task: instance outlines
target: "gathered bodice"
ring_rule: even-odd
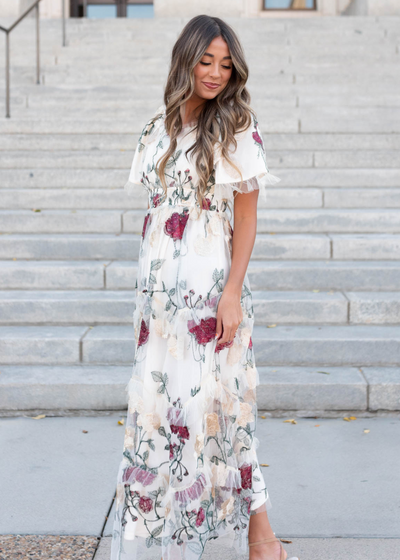
[[[146,124],[141,133],[132,164],[129,179],[124,188],[130,194],[135,193],[138,185],[142,185],[148,192],[150,209],[161,207],[200,207],[198,193],[199,179],[192,153],[186,154],[187,150],[193,145],[196,139],[196,124],[185,125],[177,137],[177,147],[169,159],[164,172],[167,184],[167,196],[163,199],[164,190],[157,172],[158,163],[168,149],[170,138],[164,126],[165,116],[165,106],[160,106],[154,118]],[[236,135],[237,146],[235,151],[230,152],[230,158],[241,171],[241,175],[221,156],[221,145],[218,141],[214,147],[214,167],[208,181],[202,207],[209,212],[225,212],[233,201],[235,192],[246,193],[259,189],[262,196],[266,197],[265,186],[275,184],[281,180],[268,171],[262,137],[254,115],[252,125],[245,131]]]

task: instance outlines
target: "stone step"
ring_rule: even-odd
[[[369,325],[325,326],[278,326],[274,329],[256,325],[252,334],[257,366],[281,366],[400,366],[400,329],[396,326]],[[7,365],[54,365],[102,364],[127,365],[133,362],[135,345],[132,326],[126,326],[29,326],[2,326],[0,330],[0,363]]]
[[[273,210],[258,208],[257,231],[261,233],[400,233],[400,214],[398,210],[382,209],[278,209]],[[0,231],[8,233],[142,233],[145,210],[47,210],[33,209],[31,210],[0,210]]]
[[[31,150],[8,150],[3,152],[0,162],[0,169],[35,169],[56,168],[65,170],[78,168],[85,169],[128,169],[132,161],[132,155],[130,151],[118,150],[109,150],[105,151],[97,150],[58,150],[54,151],[46,150],[35,151]],[[269,166],[276,168],[360,168],[400,168],[400,152],[396,150],[337,150],[333,151],[305,150],[278,150],[270,149],[268,153]]]
[[[272,133],[319,133],[369,133],[398,134],[400,130],[400,107],[342,107],[310,108],[266,107],[260,102],[252,104],[257,113],[258,120],[263,123],[262,128],[268,130]],[[54,108],[54,117],[49,111],[43,112],[36,110],[34,114],[29,108],[15,107],[13,114],[14,118],[0,121],[0,134],[21,133],[59,133],[61,129],[66,133],[84,132],[89,133],[126,133],[139,132],[143,126],[143,115],[149,114],[149,110],[145,107],[126,111],[122,108],[111,116],[107,110],[107,117],[99,118],[97,109],[92,110],[80,111],[78,119],[74,108],[58,111],[58,116]],[[155,110],[152,104],[151,113]],[[400,87],[400,83],[395,86]]]
[[[66,94],[62,87],[51,88],[51,96],[45,93],[38,95],[37,90],[19,86],[12,96],[11,102],[13,107],[17,106],[28,108],[32,110],[54,109],[57,105],[68,103],[70,110],[73,106],[77,112],[96,109],[103,110],[118,111],[122,109],[129,111],[137,106],[140,89],[129,87],[125,88],[125,93],[134,91],[134,97],[122,97],[118,94],[118,90],[116,86],[94,88],[98,90],[110,90],[104,94],[95,94],[90,90],[84,91],[73,88],[70,95]],[[298,88],[288,85],[279,98],[273,90],[265,94],[265,87],[256,83],[252,85],[252,103],[258,103],[262,100],[270,106],[283,108],[324,106],[339,107],[398,107],[400,103],[398,96],[394,93],[383,90],[379,95],[368,92],[364,94],[356,92],[350,96],[334,92],[331,96],[325,91],[308,92],[304,87]],[[156,107],[160,105],[159,100],[159,85],[149,85],[146,89],[146,102]],[[367,64],[364,59],[363,64]]]
[[[259,233],[256,238],[252,254],[252,260],[328,260],[332,259],[341,261],[374,260],[400,260],[400,235],[392,234],[267,234]],[[137,234],[2,234],[0,238],[0,259],[7,260],[16,259],[49,260],[94,260],[99,259],[128,261],[137,259],[141,236]]]
[[[256,325],[294,324],[400,324],[400,292],[324,292],[318,290],[311,292],[285,291],[253,291],[253,303]],[[0,292],[0,324],[7,325],[66,325],[131,324],[133,311],[134,291],[91,290],[79,291],[41,291],[5,290]]]
[[[281,167],[278,171],[269,166],[271,172],[281,178],[278,188],[335,188],[339,189],[346,188],[373,188],[377,189],[386,188],[399,188],[400,180],[400,169],[347,169],[295,168],[285,169]],[[129,168],[125,169],[105,169],[101,170],[91,169],[71,169],[66,173],[61,172],[57,169],[37,169],[33,170],[11,169],[0,169],[0,189],[7,188],[66,188],[70,187],[83,188],[122,188],[128,179],[129,173]]]
[[[143,189],[138,188],[135,196],[127,196],[123,188],[81,188],[55,188],[1,189],[0,209],[89,209],[147,209],[148,199],[147,192]],[[367,208],[386,208],[391,209],[400,207],[400,189],[361,189],[346,189],[286,188],[282,187],[275,188],[266,188],[266,201],[259,197],[258,207],[279,209],[342,208],[358,209]]]
[[[259,410],[304,410],[311,411],[352,410],[389,411],[400,410],[400,369],[395,367],[365,367],[361,368],[312,366],[308,367],[265,367],[258,367],[260,383],[257,387],[257,403]],[[1,369],[0,384],[0,411],[33,410],[125,410],[127,406],[127,396],[125,390],[132,373],[131,366],[72,365],[68,366],[3,365]]]
[[[298,290],[307,291],[317,289],[327,291],[331,290],[360,291],[398,291],[400,284],[400,261],[373,261],[369,262],[339,261],[265,261],[251,260],[248,267],[248,275],[252,290]],[[133,289],[135,284],[137,267],[136,262],[112,262],[106,269],[106,276],[107,288],[112,290],[125,289]],[[53,289],[46,285],[42,289]],[[48,283],[47,276],[43,281]]]
[[[103,259],[127,261],[131,259],[138,259],[141,235],[137,234],[9,234],[0,236],[0,259],[67,260],[86,260]],[[251,259],[294,259],[299,260],[310,259],[314,260],[330,258],[331,250],[331,241],[326,234],[257,234]],[[347,236],[347,240],[340,241],[339,251],[355,254],[355,259],[361,250],[364,256],[368,254],[369,237],[373,238],[371,254],[375,259],[379,258],[379,254],[383,254],[385,258],[399,258],[400,236],[392,235],[384,236],[378,234],[357,239],[353,250],[352,236]]]
[[[133,152],[137,144],[139,132],[124,134],[93,134],[77,133],[64,134],[60,133],[48,134],[35,133],[31,134],[5,134],[0,137],[0,150],[20,150],[25,152],[41,150],[62,151],[102,151],[125,150]],[[337,134],[333,133],[315,134],[277,134],[271,133],[267,130],[262,130],[263,138],[267,153],[271,150],[366,150],[400,150],[400,134]],[[71,92],[65,97],[70,99]],[[47,97],[42,94],[39,99]],[[116,99],[114,91],[112,99]]]
[[[261,233],[394,233],[400,232],[400,214],[399,210],[383,209],[331,209],[327,208],[321,209],[277,209],[271,210],[258,208],[257,231]],[[142,231],[143,221],[143,212],[138,210],[131,210],[124,213],[122,218],[123,224],[123,231],[127,233],[138,233]],[[22,231],[18,228],[18,211],[13,213],[12,232]],[[47,211],[50,216],[53,211]],[[62,222],[60,218],[59,223],[60,228]],[[43,217],[46,212],[41,213]],[[66,223],[68,218],[66,214]],[[41,230],[35,229],[35,232]]]
[[[261,291],[267,290],[278,291],[310,291],[314,290],[331,291],[372,291],[383,292],[398,291],[400,284],[400,262],[396,261],[299,261],[263,261],[251,260],[248,269],[248,275],[252,290]],[[101,289],[114,290],[134,290],[138,263],[133,261],[88,260],[68,261],[61,260],[44,261],[15,260],[17,261],[1,261],[0,290],[97,290]]]

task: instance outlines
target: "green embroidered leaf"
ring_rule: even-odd
[[[155,259],[151,261],[151,265],[150,269],[153,271],[156,271],[160,269],[165,259]]]
[[[163,380],[163,376],[162,372],[156,371],[152,371],[151,374],[153,378],[154,381],[162,382]]]
[[[149,283],[155,284],[156,282],[156,277],[152,274],[150,274],[149,277]]]
[[[151,536],[154,538],[158,536],[162,531],[163,526],[161,525],[159,525],[156,529],[155,528],[153,532],[152,530]]]
[[[143,454],[143,461],[146,462],[148,460],[149,456],[149,452],[147,449]]]
[[[164,427],[162,426],[160,426],[158,430],[159,435],[164,436],[162,437],[166,437],[166,432]],[[169,446],[166,447],[169,448]]]

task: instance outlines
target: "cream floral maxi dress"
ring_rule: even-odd
[[[250,513],[271,508],[267,489],[257,460],[256,415],[256,387],[259,382],[252,341],[254,317],[250,284],[246,273],[241,295],[243,318],[232,343],[218,344],[215,339],[217,306],[230,272],[233,231],[231,224],[234,191],[247,192],[257,189],[265,196],[265,186],[281,181],[268,171],[262,137],[255,117],[248,131],[236,135],[238,145],[231,157],[242,171],[244,181],[240,190],[240,176],[219,154],[219,144],[215,147],[214,171],[210,178],[202,215],[196,197],[197,176],[194,163],[184,152],[194,143],[196,131],[192,124],[185,126],[179,135],[177,148],[167,165],[168,198],[162,202],[162,185],[155,171],[157,160],[167,150],[169,139],[164,126],[165,106],[161,106],[142,131],[134,157],[126,190],[131,194],[144,187],[148,193],[150,208],[144,217],[138,266],[133,322],[136,343],[132,377],[127,386],[128,410],[122,459],[118,473],[116,504],[112,541],[111,560],[136,560],[143,558],[199,560],[208,539],[216,539],[242,553],[247,551],[247,535]]]

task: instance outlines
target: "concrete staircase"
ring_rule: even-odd
[[[269,167],[283,181],[268,191],[268,202],[260,201],[257,238],[249,268],[257,324],[254,334],[256,361],[262,379],[258,392],[259,410],[298,414],[391,411],[400,410],[400,30],[400,18],[325,18],[229,20],[242,38],[251,71],[249,87],[266,144]],[[42,86],[34,85],[33,21],[25,21],[12,37],[12,119],[0,118],[0,410],[9,415],[22,410],[43,410],[55,415],[70,410],[108,410],[126,408],[125,386],[130,377],[134,350],[132,308],[140,235],[147,199],[143,189],[134,200],[123,192],[139,132],[149,116],[161,104],[171,48],[185,21],[179,20],[69,20],[67,48],[62,48],[59,21],[42,21]]]

